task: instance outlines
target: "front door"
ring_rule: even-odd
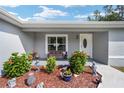
[[[89,55],[92,59],[92,34],[80,34],[80,51],[83,51],[88,54],[88,57]]]

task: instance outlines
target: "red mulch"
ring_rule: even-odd
[[[101,78],[101,76],[100,75],[96,77],[97,76],[92,76],[90,67],[86,67],[85,71],[82,73],[77,77],[75,77],[73,76],[71,81],[67,82],[63,80],[60,76],[60,69],[56,69],[53,73],[49,74],[47,73],[43,70],[40,72],[38,72],[30,71],[22,76],[18,77],[16,83],[16,85],[17,83],[16,88],[29,88],[27,87],[35,88],[38,83],[43,82],[44,82],[45,88],[95,88],[99,85],[97,84],[94,82],[92,82],[96,79],[94,78]],[[30,72],[34,72],[34,74],[36,77],[36,81],[32,86],[28,86],[25,84],[26,78],[27,80],[28,75]],[[8,78],[4,77],[0,77],[0,88],[6,88],[7,86],[7,82]]]

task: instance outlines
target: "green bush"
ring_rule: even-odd
[[[71,68],[67,69],[64,73],[66,75],[71,75],[72,73],[70,69]]]
[[[69,59],[70,65],[70,67],[73,73],[77,74],[81,74],[79,73],[83,72],[85,63],[87,62],[87,58],[88,58],[86,53],[78,51],[75,51]]]
[[[47,60],[47,62],[46,69],[48,73],[51,73],[55,70],[56,66],[56,58],[54,56],[50,56]]]
[[[4,66],[4,70],[7,77],[11,78],[18,77],[24,74],[28,71],[29,71],[31,67],[32,57],[31,55],[27,55],[23,53],[24,54],[19,55],[18,53],[12,53],[11,56],[8,61],[5,62],[3,66]]]

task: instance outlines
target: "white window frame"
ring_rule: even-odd
[[[60,37],[66,37],[66,50],[68,53],[68,35],[66,34],[46,34],[45,41],[45,50],[47,55],[48,53],[48,37],[57,37],[55,38]]]

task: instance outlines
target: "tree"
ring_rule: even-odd
[[[101,17],[100,12],[99,10],[95,10],[93,14],[93,17],[88,16],[87,20],[88,19],[90,21],[99,21]]]
[[[120,18],[118,13],[112,12],[111,14],[107,15],[104,17],[103,17],[101,21],[120,21]]]
[[[95,21],[99,21],[100,17],[100,12],[97,10],[94,11]]]
[[[117,5],[116,9],[115,10],[116,12],[117,10],[120,17],[122,21],[123,19],[124,21],[124,5]]]
[[[92,18],[89,16],[87,17],[88,21],[92,21]]]
[[[112,13],[113,11],[114,10],[112,5],[107,5],[102,8],[105,10],[105,14],[108,15]]]
[[[89,21],[120,21],[124,20],[124,6],[120,5],[119,5],[115,8],[114,9],[112,5],[107,5],[102,8],[105,10],[105,15],[103,16],[101,16],[99,11],[97,10],[94,11],[94,14],[91,19],[90,15],[88,18]],[[117,12],[118,11],[120,12]]]

